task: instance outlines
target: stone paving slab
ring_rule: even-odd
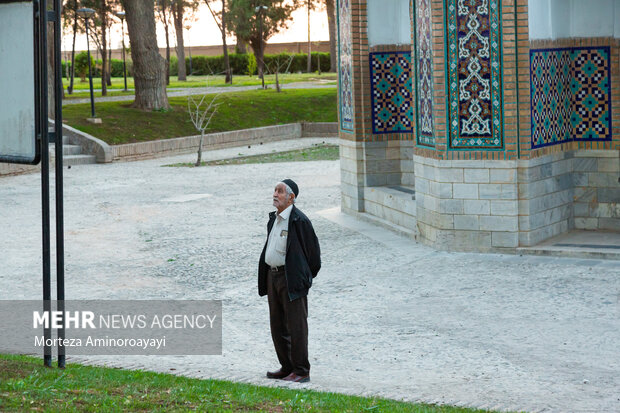
[[[194,159],[189,155],[135,162],[79,166],[65,171],[66,299],[222,299],[224,308],[223,352],[222,356],[110,357],[69,358],[90,363],[167,372],[195,377],[211,377],[267,385],[284,385],[262,378],[267,370],[277,367],[270,337],[266,299],[256,295],[256,264],[264,242],[272,188],[277,181],[290,176],[300,185],[299,206],[312,220],[321,243],[323,265],[309,296],[311,384],[290,386],[363,395],[506,410],[569,412],[620,412],[620,356],[620,269],[616,262],[591,259],[443,252],[434,250],[383,229],[340,214],[340,170],[338,161],[216,166],[200,168],[168,168],[161,165]],[[0,299],[37,299],[41,297],[40,179],[36,174],[0,179]],[[246,153],[246,149],[230,148],[227,154]]]
[[[533,247],[523,248],[517,249],[523,253],[545,255],[570,256],[574,257],[579,256],[586,258],[600,259],[598,258],[618,260],[617,265],[620,266],[620,232],[604,231],[600,230],[596,231],[574,230],[545,241]]]

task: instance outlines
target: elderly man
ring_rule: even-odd
[[[299,189],[295,182],[290,179],[286,179],[276,184],[273,196],[273,204],[278,212],[270,212],[267,227],[267,240],[259,260],[258,277],[258,288],[260,296],[268,295],[271,333],[276,353],[282,368],[274,372],[267,372],[268,378],[304,383],[310,380],[309,372],[310,368],[308,357],[307,295],[313,279],[321,268],[319,243],[310,220],[293,204],[299,195]]]

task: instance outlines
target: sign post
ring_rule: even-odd
[[[53,0],[53,10],[48,11],[47,0],[0,0],[0,103],[0,162],[37,165],[41,161],[42,231],[43,310],[47,312],[51,311],[51,263],[49,153],[50,134],[55,144],[56,188],[56,265],[58,311],[64,311],[64,240],[62,146],[62,83],[60,43],[61,29],[61,0]],[[51,65],[54,73],[54,130],[49,132],[48,103],[48,22],[53,24],[54,51]],[[52,349],[47,344],[44,348],[44,365],[52,367]],[[65,363],[64,349],[59,349],[58,366],[64,369]],[[52,332],[49,326],[43,330],[45,339],[51,339]],[[62,339],[65,335],[64,327],[58,330],[58,337]]]

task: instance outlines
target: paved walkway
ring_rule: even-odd
[[[311,383],[292,387],[505,410],[569,412],[620,412],[620,356],[620,269],[619,262],[552,257],[439,252],[340,213],[339,163],[334,161],[185,168],[165,168],[160,165],[193,160],[192,154],[137,162],[78,166],[65,170],[67,299],[222,299],[224,307],[223,355],[199,357],[90,357],[86,362],[132,368],[141,368],[196,377],[212,377],[266,385],[285,385],[262,378],[266,370],[277,367],[269,332],[266,300],[256,294],[256,263],[263,244],[273,184],[286,176],[295,179],[300,187],[299,207],[312,219],[321,243],[323,266],[309,297]],[[41,295],[40,271],[40,178],[34,174],[0,179],[0,298],[38,299]],[[207,159],[259,151],[267,152],[289,148],[290,143],[275,143],[249,148],[234,148],[205,153]]]
[[[261,86],[253,85],[249,86],[238,86],[210,87],[178,88],[168,89],[167,94],[168,97],[174,97],[220,93],[226,93],[261,89]],[[305,89],[328,88],[336,88],[338,84],[322,84],[318,82],[295,82],[293,83],[281,84],[281,89]],[[96,97],[94,102],[131,101],[135,99],[134,95],[128,95],[124,96],[118,96]],[[87,103],[90,103],[90,97],[77,99],[67,99],[63,101],[63,105]],[[268,88],[275,89],[275,84],[267,84]]]

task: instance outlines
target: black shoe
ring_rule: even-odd
[[[282,379],[290,374],[290,372],[280,369],[274,372],[267,372],[266,377],[270,379]]]
[[[301,383],[305,383],[310,381],[310,379],[309,375],[297,375],[296,373],[292,373],[289,375],[282,379],[285,381],[287,381]]]

